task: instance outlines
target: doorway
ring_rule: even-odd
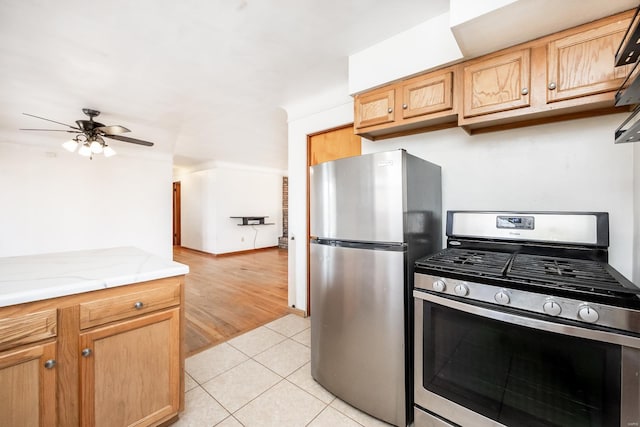
[[[307,140],[307,238],[308,243],[310,240],[310,220],[311,216],[310,207],[310,182],[309,167],[324,162],[349,157],[361,155],[361,137],[354,134],[354,129],[353,124],[348,124],[343,126],[308,135]],[[307,243],[307,305],[306,307],[307,315],[311,315],[310,304],[310,297],[311,293],[310,284],[310,247]]]

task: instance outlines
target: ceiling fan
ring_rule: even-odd
[[[73,153],[79,147],[78,154],[92,158],[94,154],[98,154],[103,153],[106,157],[110,157],[116,154],[115,150],[108,145],[104,139],[105,138],[146,146],[151,146],[155,145],[151,142],[120,135],[131,131],[125,127],[118,125],[107,126],[92,119],[100,115],[100,111],[87,108],[81,109],[89,118],[89,120],[75,120],[76,126],[67,124],[26,113],[24,115],[59,124],[71,128],[69,129],[19,129],[27,131],[48,131],[72,133],[76,134],[72,139],[62,144],[64,148]]]

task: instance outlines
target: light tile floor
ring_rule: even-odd
[[[259,426],[296,427],[300,426],[321,427],[372,427],[389,425],[354,408],[334,396],[313,380],[310,373],[310,320],[291,314],[188,358],[185,363],[186,410],[174,426],[207,427]]]

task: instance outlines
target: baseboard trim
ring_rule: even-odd
[[[307,317],[306,311],[296,308],[292,307],[288,307],[288,309],[290,312],[291,313],[299,316],[305,318]]]
[[[258,252],[267,250],[278,249],[282,249],[275,245],[274,246],[252,249],[237,251],[222,253],[217,254],[204,251],[192,248],[185,246],[180,246],[183,248],[203,254],[208,255],[214,257],[220,257],[231,256],[241,254],[246,254],[254,252]]]

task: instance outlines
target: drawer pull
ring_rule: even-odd
[[[87,357],[88,357],[92,354],[92,350],[90,348],[86,348],[82,350],[81,355],[86,358]]]
[[[521,94],[523,95],[527,95],[529,93],[528,88],[524,88],[521,90]]]
[[[393,109],[392,108],[388,108],[388,113],[392,113],[393,111]]]
[[[47,369],[51,369],[55,367],[57,363],[56,360],[52,359],[48,359],[44,364],[44,367]]]
[[[549,91],[550,90],[552,90],[556,89],[556,84],[554,82],[550,82],[548,86]]]
[[[139,301],[134,304],[134,308],[138,310],[142,309],[144,305],[143,302]]]

